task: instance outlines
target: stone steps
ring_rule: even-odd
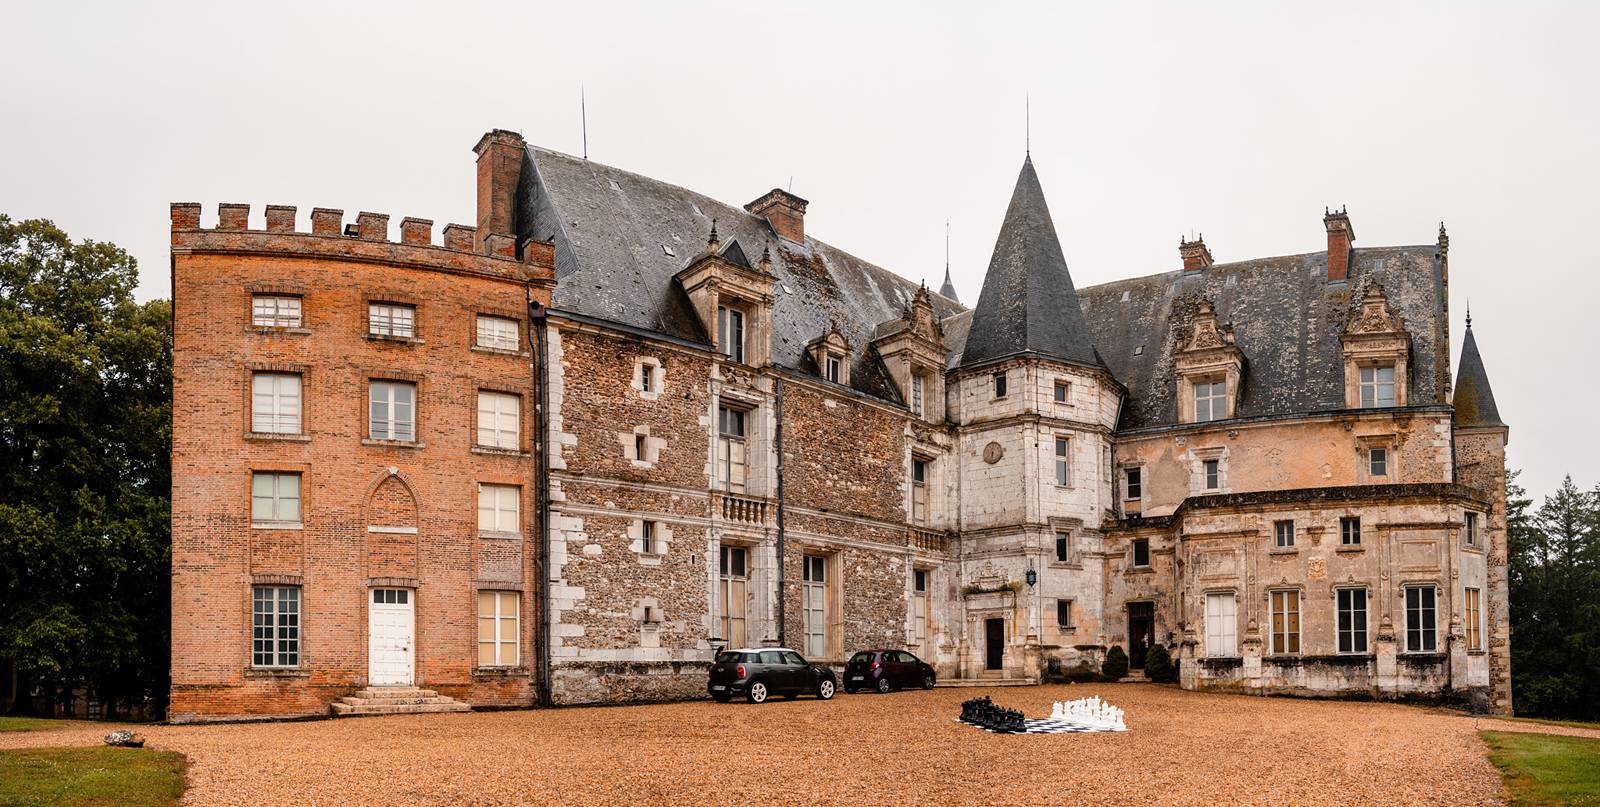
[[[470,705],[439,694],[432,690],[409,687],[369,687],[331,703],[331,713],[336,716],[382,715],[389,714],[411,714],[472,711]]]
[[[936,682],[936,688],[973,688],[1035,686],[1039,683],[1037,679],[1031,678],[956,678],[952,679],[941,679]]]
[[[1146,683],[1150,681],[1141,668],[1136,670],[1130,670],[1128,674],[1117,680],[1127,683]]]

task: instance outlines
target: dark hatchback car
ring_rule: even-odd
[[[781,695],[791,699],[809,692],[824,700],[831,699],[837,690],[837,680],[833,670],[806,662],[795,650],[784,648],[727,649],[718,654],[709,672],[708,693],[719,702],[727,702],[737,695],[742,695],[752,703],[763,703],[772,695]]]
[[[844,692],[851,693],[865,689],[872,689],[885,694],[891,690],[917,687],[932,689],[937,681],[934,668],[910,653],[902,650],[877,649],[858,652],[851,657],[846,666],[844,682]]]

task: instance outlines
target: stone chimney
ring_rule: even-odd
[[[1345,207],[1336,213],[1325,207],[1324,221],[1327,233],[1328,281],[1342,281],[1347,279],[1351,263],[1352,245],[1355,235]]]
[[[808,201],[781,189],[775,188],[762,196],[744,206],[749,213],[764,217],[779,236],[790,241],[803,242],[805,237],[803,221]]]
[[[1214,261],[1209,249],[1204,242],[1202,233],[1195,241],[1188,241],[1180,237],[1180,254],[1182,261],[1183,269],[1185,273],[1200,271],[1212,265]]]
[[[485,134],[474,148],[477,157],[477,220],[475,253],[489,254],[488,239],[493,236],[503,236],[515,243],[515,223],[516,195],[521,176],[525,151],[525,142],[520,134],[506,130],[496,129]]]

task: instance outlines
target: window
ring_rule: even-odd
[[[1060,630],[1068,630],[1072,628],[1071,610],[1072,604],[1072,600],[1057,600],[1056,605],[1057,625]]]
[[[1132,544],[1133,565],[1135,568],[1150,567],[1149,539],[1133,539]]]
[[[923,648],[927,648],[930,605],[928,585],[928,570],[913,570],[913,599],[914,639],[916,644]]]
[[[1483,650],[1481,611],[1481,590],[1476,588],[1466,588],[1464,608],[1465,612],[1465,628],[1468,651]]]
[[[917,524],[926,524],[928,519],[928,488],[927,484],[928,468],[928,461],[922,459],[912,458],[912,523]]]
[[[1197,382],[1193,385],[1195,400],[1195,422],[1205,422],[1227,418],[1226,381],[1212,381],[1210,382]]]
[[[842,375],[842,361],[839,357],[829,354],[826,358],[826,379],[835,383],[840,383]]]
[[[1342,517],[1340,521],[1341,535],[1341,546],[1360,546],[1361,540],[1360,517]]]
[[[1124,495],[1124,501],[1137,501],[1142,499],[1142,468],[1129,468],[1124,471],[1125,478]]]
[[[298,667],[300,662],[300,589],[296,587],[259,587],[253,587],[252,665],[256,667]]]
[[[1465,545],[1474,547],[1481,546],[1478,525],[1478,514],[1467,511],[1464,515],[1465,526],[1464,530]]]
[[[476,319],[476,334],[475,345],[479,347],[499,350],[514,351],[519,349],[518,333],[519,325],[517,320],[487,315],[478,315]]]
[[[302,326],[302,301],[300,297],[280,295],[263,295],[259,294],[252,297],[252,325],[267,327],[297,328]]]
[[[1286,548],[1293,548],[1295,545],[1295,535],[1294,522],[1290,520],[1274,522],[1276,547],[1281,549]]]
[[[1271,653],[1276,654],[1296,654],[1300,652],[1300,597],[1298,591],[1270,591],[1271,621]]]
[[[808,555],[803,557],[803,631],[806,657],[813,659],[823,658],[826,651],[826,557]]]
[[[1352,653],[1365,654],[1368,649],[1367,626],[1367,589],[1337,589],[1337,649],[1339,653]]]
[[[654,392],[654,375],[655,367],[647,363],[640,363],[640,391],[647,394]]]
[[[252,505],[251,512],[252,522],[258,525],[298,525],[301,521],[301,498],[300,494],[301,476],[297,473],[267,473],[257,472],[252,475]]]
[[[1070,532],[1062,531],[1055,532],[1055,554],[1057,562],[1070,562],[1071,558],[1071,536]]]
[[[1069,486],[1071,481],[1070,474],[1070,438],[1063,436],[1056,436],[1054,440],[1054,461],[1056,485],[1064,487]]]
[[[1435,652],[1437,648],[1437,636],[1435,607],[1436,603],[1436,588],[1431,586],[1405,586],[1407,641],[1407,651],[1415,653],[1420,652]]]
[[[1206,654],[1210,657],[1230,657],[1238,655],[1237,640],[1237,621],[1236,598],[1233,592],[1214,592],[1206,594],[1205,608]]]
[[[647,439],[646,435],[640,434],[636,434],[634,438],[634,454],[633,459],[643,462],[647,462]]]
[[[1053,384],[1053,399],[1055,403],[1062,404],[1068,404],[1070,395],[1070,382],[1058,380]]]
[[[718,417],[718,478],[727,493],[745,493],[747,477],[746,452],[746,411],[721,405]]]
[[[478,529],[483,532],[514,533],[520,532],[520,488],[512,485],[480,484],[478,492]]]
[[[721,636],[728,646],[741,647],[747,643],[745,614],[747,578],[747,550],[742,547],[723,545],[720,549],[719,604]]]
[[[745,359],[744,330],[744,315],[741,311],[723,306],[718,306],[718,346],[735,362],[743,363]]]
[[[477,444],[481,446],[514,450],[520,447],[520,396],[501,392],[479,391],[477,409]]]
[[[918,417],[923,417],[925,413],[925,383],[922,374],[916,373],[911,376],[910,408],[913,414]]]
[[[1360,404],[1361,408],[1390,407],[1396,406],[1395,368],[1391,366],[1370,366],[1359,368]]]
[[[1220,460],[1216,459],[1204,460],[1202,466],[1204,481],[1204,488],[1207,490],[1220,490]]]
[[[994,398],[1003,398],[1007,396],[1007,374],[1002,372],[992,374],[994,389]]]
[[[1388,476],[1388,450],[1384,447],[1370,447],[1368,453],[1369,475],[1375,477]]]
[[[389,303],[369,303],[369,334],[380,336],[411,338],[415,337],[415,306]]]
[[[416,385],[410,382],[382,381],[371,381],[369,392],[369,433],[372,440],[414,441],[416,436],[415,429],[415,418]]]
[[[252,431],[258,433],[301,434],[301,378],[300,374],[276,373],[255,373],[252,379]]]
[[[478,667],[516,667],[519,662],[519,592],[478,591]]]

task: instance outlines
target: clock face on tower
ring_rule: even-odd
[[[991,441],[984,447],[982,455],[983,460],[989,464],[995,464],[1003,457],[1005,452],[1003,447],[997,442]]]

